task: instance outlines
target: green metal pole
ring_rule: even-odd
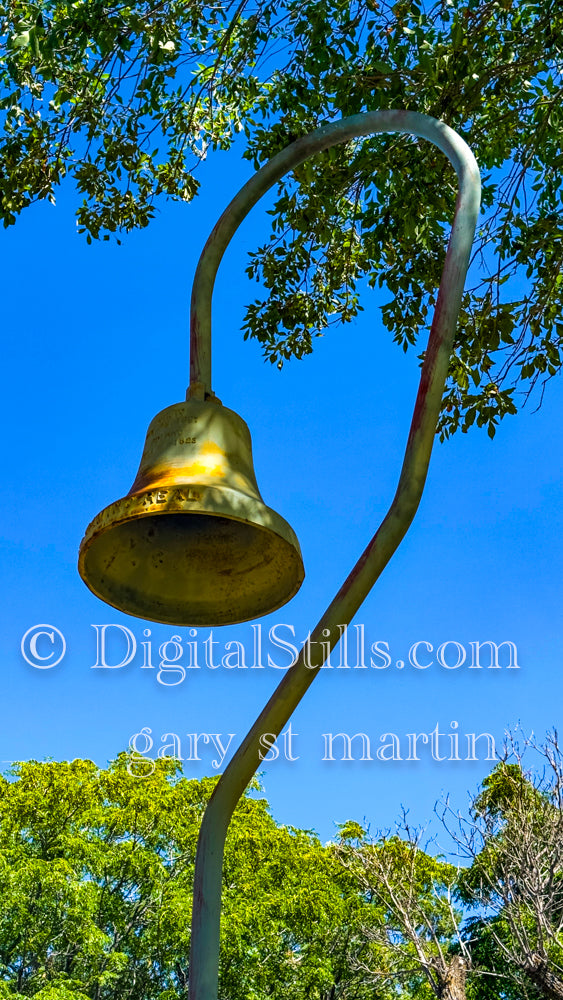
[[[221,777],[203,817],[196,856],[189,977],[189,1000],[217,1000],[222,869],[225,838],[234,809],[260,763],[259,740],[264,731],[278,736],[341,635],[341,626],[348,625],[398,546],[413,519],[423,491],[443,393],[480,202],[479,168],[468,146],[452,129],[435,119],[414,112],[380,111],[357,115],[329,125],[297,140],[267,163],[240,191],[218,221],[200,257],[192,291],[190,394],[200,398],[211,393],[211,297],[217,269],[231,237],[254,204],[285,173],[319,151],[358,136],[387,132],[405,133],[428,139],[445,153],[456,170],[459,186],[455,214],[397,492],[383,522],[313,631],[311,637],[253,725]]]

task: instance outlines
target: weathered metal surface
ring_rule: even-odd
[[[295,595],[305,575],[298,540],[285,519],[263,503],[254,474],[250,435],[244,420],[218,402],[190,399],[162,410],[151,423],[137,476],[129,494],[103,510],[88,527],[80,549],[78,570],[90,589],[105,602],[129,614],[169,624],[186,625],[223,625],[249,620],[274,611]]]
[[[247,183],[224,212],[208,240],[198,264],[192,294],[191,378],[199,393],[211,391],[211,297],[217,269],[229,241],[248,211],[280,177],[316,152],[355,137],[384,132],[401,132],[428,139],[444,152],[458,173],[459,189],[455,215],[398,488],[385,519],[311,635],[311,642],[302,650],[247,735],[219,781],[202,821],[196,861],[189,984],[189,1000],[217,1000],[222,865],[225,837],[233,810],[259,765],[260,735],[265,732],[279,734],[341,635],[341,626],[349,623],[405,535],[417,509],[424,486],[438,418],[478,211],[480,195],[479,173],[474,157],[466,144],[450,127],[425,115],[402,111],[380,111],[357,115],[324,127],[294,142],[276,156]]]

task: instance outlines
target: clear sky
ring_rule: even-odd
[[[90,757],[103,766],[145,727],[151,730],[154,754],[177,736],[182,757],[194,756],[192,734],[217,734],[229,757],[282,675],[290,656],[269,640],[269,630],[298,645],[316,623],[382,518],[394,493],[418,380],[416,351],[404,356],[381,327],[376,293],[366,293],[360,321],[319,338],[314,355],[279,372],[263,362],[258,345],[243,341],[240,331],[244,307],[258,292],[244,274],[247,251],[264,241],[270,223],[264,206],[256,208],[231,246],[220,270],[214,300],[214,388],[221,400],[244,417],[252,432],[257,479],[265,501],[287,518],[301,540],[306,579],[294,601],[261,621],[263,667],[253,667],[256,629],[250,625],[197,631],[145,623],[103,605],[83,585],[75,565],[84,528],[99,510],[127,493],[136,473],[148,424],[157,411],[184,398],[188,366],[187,315],[192,276],[207,233],[251,169],[235,151],[213,155],[199,173],[203,191],[192,205],[163,204],[149,228],[126,237],[123,246],[103,242],[89,247],[76,230],[73,192],[58,193],[57,206],[34,205],[3,236],[5,352],[3,397],[2,628],[4,703],[0,748],[1,760]],[[467,734],[490,733],[499,748],[507,725],[540,735],[559,723],[561,714],[562,384],[552,381],[539,413],[530,406],[501,425],[493,442],[477,428],[434,449],[426,491],[413,526],[348,631],[348,666],[322,670],[292,720],[293,740],[263,770],[264,789],[278,821],[314,829],[326,840],[345,819],[367,820],[373,830],[392,826],[403,804],[416,824],[430,820],[434,802],[448,792],[461,809],[489,769],[486,737],[476,743],[475,760],[468,760]],[[67,649],[58,665],[42,670],[27,663],[20,648],[23,635],[40,624],[60,631]],[[189,640],[197,643],[199,668],[158,676],[162,644],[179,635],[189,665]],[[353,741],[354,761],[324,760],[324,733],[367,734],[373,759],[361,761],[361,740]],[[508,667],[508,646],[500,653],[500,668],[472,667],[472,642],[514,643],[517,666]],[[199,738],[199,761],[185,759],[186,775],[214,774],[220,748]],[[96,638],[107,624],[107,663],[118,664],[128,651],[124,625],[130,632],[131,663],[117,669],[96,668]],[[206,665],[206,660],[221,664],[229,639],[244,646],[247,668]],[[26,655],[52,657],[58,642],[29,632]],[[392,742],[394,733],[403,760],[380,760],[376,751]],[[356,642],[364,636],[366,668],[357,667]],[[451,760],[455,745],[447,735],[458,732],[460,761]],[[141,667],[148,641],[153,669]],[[412,733],[428,735],[416,741],[418,761],[414,757]],[[389,655],[372,657],[372,643]]]

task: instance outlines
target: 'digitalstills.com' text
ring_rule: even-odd
[[[305,665],[314,668],[311,660],[314,646],[321,646],[325,659],[323,669],[408,669],[422,671],[433,667],[451,671],[459,669],[519,669],[517,646],[513,641],[474,640],[464,644],[451,639],[437,643],[422,639],[413,643],[397,658],[388,641],[370,639],[363,624],[338,626],[339,644],[329,653],[328,630],[323,630],[327,640],[313,643],[310,633],[298,643],[294,625],[279,622],[266,629],[259,623],[249,625],[244,639],[217,639],[213,630],[187,629],[185,634],[174,633],[163,641],[156,639],[148,626],[137,636],[127,625],[111,624],[92,624],[91,669],[119,669],[131,666],[154,671],[157,682],[165,686],[177,686],[185,680],[189,671],[196,669],[289,669],[303,647]],[[60,664],[68,651],[64,633],[54,625],[38,624],[28,629],[20,640],[21,652],[26,662],[37,669],[50,669]]]

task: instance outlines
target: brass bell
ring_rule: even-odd
[[[293,530],[281,516],[265,505],[258,490],[253,467],[250,433],[243,419],[216,399],[201,400],[192,398],[162,410],[150,424],[138,474],[128,495],[105,508],[89,525],[79,551],[79,572],[90,590],[105,602],[133,616],[174,625],[226,625],[250,620],[278,609],[296,593],[305,577],[300,548]]]

